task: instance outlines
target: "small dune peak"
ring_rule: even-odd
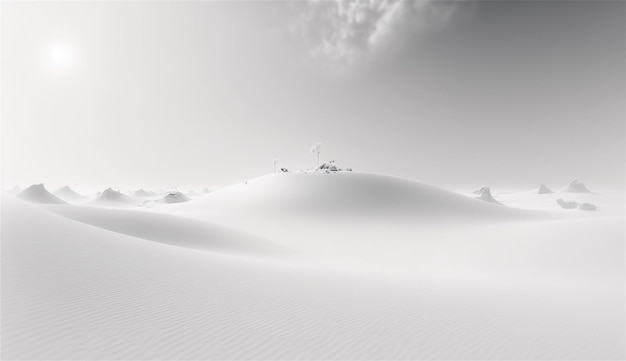
[[[115,190],[111,188],[108,188],[104,190],[101,196],[102,197],[110,198],[114,198],[118,197],[122,195],[122,193],[117,190]]]
[[[566,186],[563,190],[563,192],[574,193],[591,193],[591,191],[587,188],[585,184],[577,180],[574,180]]]
[[[168,194],[159,201],[161,203],[180,203],[190,201],[191,199],[181,192],[177,191],[173,191]]]
[[[56,191],[55,190],[54,194],[67,202],[74,203],[81,202],[87,200],[88,198],[74,191],[73,189],[66,185],[60,188]]]
[[[133,192],[133,195],[137,197],[151,197],[157,195],[154,192],[145,190],[146,189],[141,188]]]
[[[34,203],[55,204],[66,204],[66,202],[49,192],[42,183],[38,184],[34,184],[18,193],[17,197],[23,200]]]
[[[538,189],[537,192],[537,194],[544,194],[555,193],[550,189],[545,185],[545,184],[541,184]]]
[[[118,206],[125,206],[136,205],[140,202],[136,198],[132,197],[112,188],[108,188],[103,191],[99,197],[91,201],[90,204],[94,205],[111,206],[115,207]]]

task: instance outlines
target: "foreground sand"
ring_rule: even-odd
[[[355,174],[343,179],[325,175],[265,177],[219,191],[190,202],[151,208],[103,208],[91,206],[30,204],[8,195],[2,198],[2,359],[621,359],[625,358],[624,299],[624,229],[623,194],[590,195],[599,206],[597,213],[569,212],[550,208],[553,203],[526,193],[494,195],[506,203],[516,202],[523,210],[490,204],[402,180]]]

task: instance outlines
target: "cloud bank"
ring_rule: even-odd
[[[406,42],[415,40],[431,29],[447,24],[461,3],[457,1],[437,0],[408,1],[404,0],[335,0],[331,1],[313,0],[297,5],[300,7],[292,27],[293,32],[307,43],[310,56],[323,61],[329,66],[336,69],[344,69],[365,64],[386,54],[393,54]]]

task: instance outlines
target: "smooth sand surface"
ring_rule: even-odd
[[[2,359],[433,359],[623,359],[625,355],[624,227],[623,192],[576,194],[574,201],[596,203],[598,211],[561,210],[552,198],[563,194],[536,194],[536,190],[503,193],[491,192],[504,205],[495,205],[463,195],[393,177],[353,173],[325,175],[313,174],[265,176],[182,203],[158,205],[152,208],[62,205],[30,203],[5,193],[2,199]]]

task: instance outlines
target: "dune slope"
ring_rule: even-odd
[[[623,288],[595,283],[581,284],[534,282],[487,282],[387,276],[374,273],[302,266],[287,263],[240,257],[231,257],[141,240],[65,218],[15,199],[2,201],[2,359],[143,359],[453,359],[620,359],[624,357]]]
[[[23,200],[34,203],[51,204],[65,204],[66,202],[51,193],[45,188],[43,184],[36,184],[28,187],[23,190],[17,194],[17,197]]]
[[[54,194],[63,200],[69,203],[81,203],[88,200],[89,198],[80,194],[76,192],[68,186],[65,186],[61,188],[54,192]]]
[[[181,212],[240,216],[255,215],[262,217],[299,217],[332,219],[338,217],[346,221],[353,219],[360,221],[370,218],[411,220],[418,222],[422,220],[431,222],[435,220],[465,219],[469,221],[527,217],[537,216],[531,212],[507,208],[468,198],[446,190],[400,178],[376,174],[352,172],[328,173],[285,173],[268,175],[213,192],[204,197],[193,202],[172,206],[172,211]]]
[[[171,245],[206,251],[242,254],[264,254],[268,255],[278,252],[278,247],[251,235],[218,225],[177,216],[131,210],[74,206],[70,207],[49,206],[44,208],[51,212],[67,218],[122,234]]]

